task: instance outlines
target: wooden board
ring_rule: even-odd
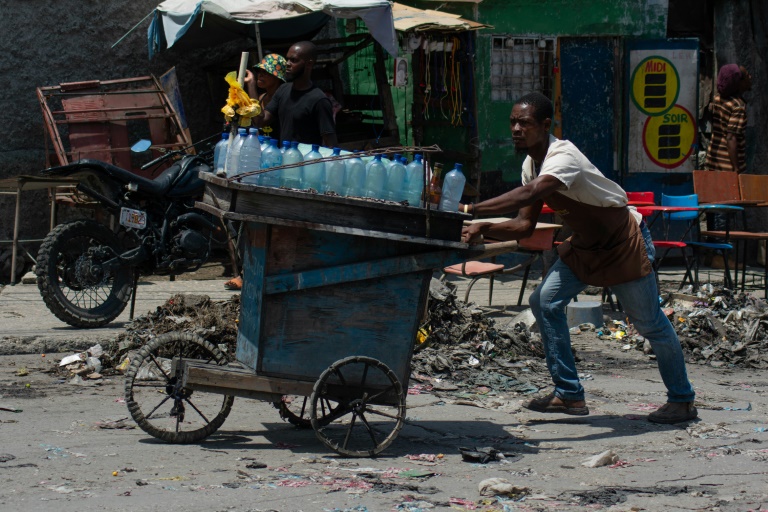
[[[463,221],[470,216],[457,212],[447,212],[373,201],[366,199],[324,195],[301,191],[232,183],[208,173],[201,173],[200,177],[207,182],[202,202],[223,211],[331,226],[405,235],[445,241],[460,242]]]
[[[407,262],[430,255],[428,246],[372,239],[301,228],[248,223],[245,230],[244,283],[241,298],[242,305],[238,336],[237,360],[261,375],[313,381],[333,362],[354,355],[370,356],[383,362],[393,370],[405,387],[410,373],[410,359],[418,325],[424,311],[433,266],[427,263],[410,267]]]
[[[699,204],[716,203],[728,203],[742,200],[739,185],[738,174],[734,172],[715,171],[693,170],[693,179],[694,191],[698,196]]]

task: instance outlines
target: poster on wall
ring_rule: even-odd
[[[698,40],[679,40],[641,41],[627,43],[627,74],[629,78],[627,105],[628,118],[627,141],[627,169],[628,173],[653,172],[690,172],[696,168],[697,148],[698,66]]]

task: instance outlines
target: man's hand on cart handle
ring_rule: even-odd
[[[484,239],[483,234],[488,228],[492,226],[492,223],[488,222],[483,222],[481,223],[474,223],[463,227],[461,241],[472,245],[484,244]]]

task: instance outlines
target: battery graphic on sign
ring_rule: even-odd
[[[677,167],[689,157],[694,147],[695,127],[692,116],[688,110],[679,105],[674,105],[666,114],[647,118],[642,132],[643,144],[644,149],[649,159],[659,166],[669,169]]]

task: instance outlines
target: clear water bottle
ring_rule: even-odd
[[[417,207],[421,206],[421,200],[424,187],[424,166],[421,154],[416,154],[413,161],[406,166],[406,174],[405,197],[411,206]]]
[[[289,188],[301,189],[306,187],[306,186],[302,178],[302,170],[303,166],[297,166],[295,167],[283,169],[283,185]],[[303,158],[301,153],[298,149],[298,142],[294,142],[284,141],[283,143],[285,150],[282,156],[282,165],[294,164],[302,162]]]
[[[222,132],[222,138],[216,145],[214,151],[214,165],[215,173],[222,176],[225,175],[225,166],[227,151],[229,143],[229,132]]]
[[[261,168],[266,169],[282,165],[282,155],[275,139],[270,139],[267,148],[262,152],[261,159]],[[283,185],[282,178],[282,170],[277,170],[260,174],[259,184],[272,187],[279,187]]]
[[[382,158],[382,162],[386,165],[388,170],[394,163],[400,163],[400,160],[401,154],[397,153],[391,158],[391,160],[386,158]]]
[[[325,179],[325,162],[316,162],[314,163],[305,163],[303,170],[303,181],[304,188],[310,188],[322,192]],[[311,151],[304,155],[304,162],[310,162],[322,158],[322,155],[319,151],[319,145],[313,143]]]
[[[366,174],[366,168],[364,162],[357,156],[354,157],[347,160],[345,166],[344,190],[343,195],[349,197],[360,197],[364,194],[364,190]]]
[[[442,194],[439,205],[439,210],[444,211],[458,211],[458,206],[461,199],[466,181],[466,179],[462,171],[462,164],[457,163],[454,167],[444,178],[442,188]]]
[[[404,190],[405,186],[406,170],[405,166],[400,161],[399,155],[398,155],[392,162],[387,172],[387,179],[385,185],[385,195],[387,200],[399,202],[405,199],[405,195]]]
[[[242,174],[247,172],[259,170],[261,162],[261,152],[260,145],[257,134],[258,132],[256,128],[251,128],[241,148],[240,153],[237,174]],[[241,182],[249,184],[260,184],[259,175],[251,175],[243,178]]]
[[[384,165],[381,160],[381,155],[376,155],[368,169],[365,182],[365,196],[371,198],[384,199],[384,191],[387,175],[386,167]]]
[[[227,153],[227,157],[225,163],[225,173],[228,178],[236,176],[238,167],[240,150],[247,136],[247,130],[244,128],[238,128],[238,133],[236,138],[231,144]]]
[[[332,191],[342,196],[344,189],[345,165],[344,160],[335,160],[326,163],[326,176],[323,191]],[[337,147],[334,147],[332,156],[336,157],[340,155],[341,150]]]

